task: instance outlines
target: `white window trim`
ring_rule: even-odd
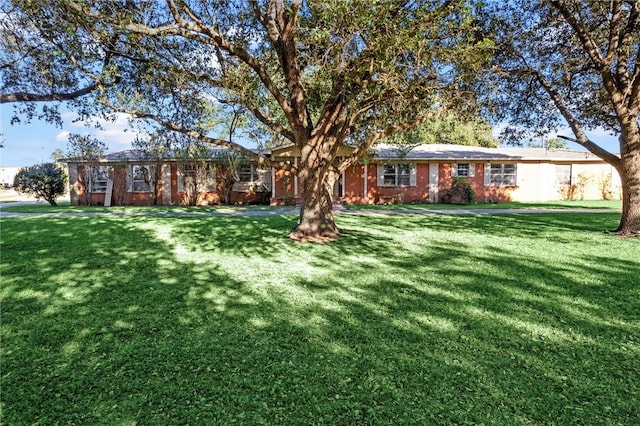
[[[89,182],[89,193],[106,193],[109,179],[109,166],[98,165],[90,167]],[[102,173],[106,173],[106,178],[104,181],[104,186],[99,188],[95,187],[96,180],[95,179],[96,174],[100,170]]]
[[[484,186],[504,187],[511,186],[518,186],[518,163],[486,163],[485,167],[484,176]],[[513,183],[505,183],[504,180],[505,175],[504,172],[505,165],[512,165],[514,168]],[[491,175],[491,167],[497,165],[501,165],[500,183],[496,183],[492,182]]]
[[[240,170],[238,170],[238,174],[239,182],[243,184],[251,184],[256,183],[260,181],[260,175],[259,171],[260,171],[256,164],[250,163],[251,164],[244,164],[245,168],[247,165],[250,167],[250,171],[248,173],[246,172],[242,172],[242,175],[248,175],[250,176],[250,180],[244,180],[240,179],[240,174],[241,176]]]
[[[264,188],[270,191],[272,190],[272,183],[270,180],[270,172],[268,168],[264,168],[259,165],[254,163],[249,164],[251,170],[250,175],[251,181],[245,181],[239,180],[234,183],[232,190],[235,192],[262,192],[263,187]],[[238,170],[238,179],[241,173]],[[244,175],[248,174],[246,171]]]
[[[149,174],[149,177],[153,176],[154,171],[152,165],[146,164],[136,164],[128,166],[127,171],[127,182],[128,192],[135,193],[149,193],[153,191],[154,187],[152,179],[150,177],[149,182],[143,181],[150,187],[146,190],[135,190],[135,183],[140,180],[134,179],[134,171],[136,167],[142,167],[146,168]]]
[[[571,164],[555,164],[555,181],[554,181],[556,186],[570,185],[572,184],[574,179],[573,178],[572,174],[573,170],[573,165]],[[568,169],[568,175],[563,174],[564,177],[565,175],[568,179],[568,181],[560,182],[558,179],[558,172],[559,167],[569,168]]]
[[[385,163],[379,163],[377,167],[378,176],[377,177],[377,186],[382,187],[408,187],[417,185],[417,168],[416,163],[406,162],[389,162]],[[384,184],[384,173],[386,165],[391,165],[395,167],[395,173],[394,184]],[[407,185],[399,184],[399,168],[404,165],[408,165],[409,169],[409,184]]]
[[[453,163],[451,166],[451,176],[454,177],[468,177],[470,178],[475,177],[475,164],[473,163]],[[466,165],[467,167],[467,174],[465,175],[460,175],[459,168],[460,165]]]
[[[177,192],[185,192],[185,166],[194,166],[195,177],[200,185],[202,182],[202,175],[198,173],[199,167],[207,167],[206,176],[206,191],[199,191],[202,192],[217,192],[217,180],[216,169],[214,165],[208,162],[206,165],[190,163],[183,163],[178,165],[177,172]]]

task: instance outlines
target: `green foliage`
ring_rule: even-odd
[[[458,115],[450,111],[447,111],[428,120],[424,123],[416,127],[401,133],[393,135],[384,141],[399,145],[413,146],[421,144],[435,144],[439,143],[448,144],[454,144],[472,146],[495,147],[499,146],[499,141],[494,138],[492,126],[488,122],[478,118],[467,118],[463,115]]]
[[[2,219],[1,247],[2,361],[2,417],[5,424],[298,424],[303,425],[432,424],[640,424],[638,374],[640,255],[637,241],[612,237],[601,232],[616,225],[617,213],[556,215],[450,215],[340,216],[343,239],[317,247],[293,244],[284,236],[295,220],[295,215],[242,218],[120,216]]]
[[[15,176],[13,186],[16,191],[25,194],[33,196],[38,199],[42,198],[48,202],[51,206],[56,206],[56,198],[66,192],[67,182],[67,177],[64,171],[59,165],[52,163],[45,163],[37,165],[21,168]]]
[[[545,140],[544,143],[544,147],[550,149],[567,149],[567,141],[559,138],[550,138],[552,139]]]
[[[542,147],[548,149],[568,149],[567,141],[559,138],[544,139],[542,136],[539,140],[530,139],[526,145],[526,146],[533,147]]]
[[[68,140],[67,155],[85,161],[95,161],[101,158],[107,150],[106,144],[102,141],[89,135],[74,134],[70,134]]]
[[[581,144],[587,142],[580,136],[584,130],[603,128],[615,133],[623,132],[623,122],[638,122],[638,110],[632,107],[638,87],[633,81],[640,64],[634,60],[640,51],[640,40],[637,35],[639,4],[617,0],[608,2],[586,1],[558,2],[533,2],[529,0],[487,3],[481,13],[483,32],[495,40],[492,75],[481,74],[482,83],[477,93],[484,99],[489,99],[498,118],[509,120],[513,125],[504,136],[507,142],[521,145],[528,136],[533,141],[568,122]],[[591,151],[597,148],[587,147]]]
[[[410,2],[370,1],[297,2],[288,0],[144,2],[112,0],[97,2],[52,1],[41,3],[17,0],[16,8],[50,42],[61,40],[54,50],[60,57],[57,63],[73,67],[75,55],[88,61],[77,66],[80,70],[102,70],[99,79],[109,82],[93,93],[91,105],[82,110],[82,115],[119,111],[153,122],[157,125],[213,145],[225,146],[269,165],[270,156],[248,150],[233,134],[238,125],[254,128],[245,134],[263,145],[294,144],[302,151],[296,167],[304,209],[330,212],[332,204],[326,188],[336,172],[355,164],[378,139],[414,127],[439,110],[473,111],[477,100],[467,88],[473,74],[485,64],[493,48],[489,39],[478,37],[470,0]],[[332,215],[328,214],[325,224],[305,223],[303,233],[325,232],[336,236]],[[337,158],[338,148],[346,143],[358,148],[350,157]],[[301,221],[323,221],[316,215],[300,214]],[[93,52],[94,62],[84,56],[86,50]],[[220,115],[227,120],[227,126],[219,126]]]
[[[452,180],[451,187],[444,191],[442,195],[442,200],[444,203],[459,204],[468,204],[475,203],[476,199],[475,191],[468,180],[462,177],[454,177]]]

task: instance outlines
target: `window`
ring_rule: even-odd
[[[196,177],[196,173],[197,169],[195,164],[184,164],[183,167],[183,176],[185,180],[185,182],[189,181],[189,180],[193,182],[194,181]]]
[[[132,192],[150,192],[151,188],[151,175],[149,166],[143,165],[134,165],[132,168]]]
[[[108,179],[109,179],[109,171],[108,167],[104,166],[96,166],[91,169],[90,192],[99,193],[106,192]]]
[[[557,164],[559,165],[555,165],[556,185],[571,185],[571,165],[561,165]]]
[[[451,166],[451,177],[475,177],[475,163],[452,163]]]
[[[200,192],[216,192],[216,173],[215,166],[208,164],[185,163],[181,165],[178,177],[178,191],[183,192],[186,187]]]
[[[241,163],[238,168],[238,174],[239,182],[246,183],[250,183],[259,181],[258,171],[255,164],[247,163]]]
[[[516,186],[516,164],[491,164],[487,167],[485,179],[485,185],[496,186]]]
[[[409,186],[411,183],[411,165],[404,163],[406,164],[385,164],[383,167],[382,182],[384,186]]]

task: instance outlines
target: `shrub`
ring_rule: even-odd
[[[456,204],[468,204],[475,203],[476,199],[475,193],[470,183],[464,177],[454,177],[450,188],[445,191],[442,197],[442,201],[445,203]]]
[[[572,201],[576,199],[577,187],[576,185],[564,184],[565,185],[560,185],[558,188],[558,192],[562,200],[568,201]]]
[[[603,174],[599,182],[599,187],[602,200],[611,200],[613,197],[613,192],[611,189],[611,174]]]
[[[21,168],[14,178],[14,189],[18,192],[33,196],[37,199],[45,199],[51,206],[56,206],[56,198],[65,193],[67,182],[67,176],[62,168],[53,163],[42,164]]]

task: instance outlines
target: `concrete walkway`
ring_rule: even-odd
[[[28,213],[3,211],[3,207],[33,204],[46,204],[45,202],[32,200],[6,203],[0,202],[0,218],[24,218],[61,217],[78,217],[95,216],[102,217],[133,216],[176,217],[244,217],[290,215],[299,215],[299,209],[295,207],[276,207],[266,210],[241,210],[230,212],[180,212],[176,211],[106,212],[78,212]],[[441,210],[419,209],[364,209],[350,210],[337,203],[334,207],[335,214],[346,215],[371,215],[371,216],[404,214],[409,215],[448,215],[531,214],[566,213],[619,213],[619,210],[600,208],[571,208],[561,209],[539,208],[507,209],[494,208],[490,209],[449,209]]]

